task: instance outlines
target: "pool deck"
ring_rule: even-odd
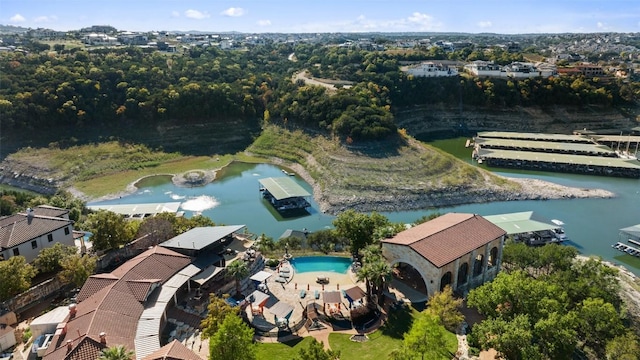
[[[322,312],[323,299],[322,292],[327,291],[345,290],[357,285],[365,291],[365,286],[363,282],[358,282],[355,274],[349,269],[346,274],[330,272],[314,272],[296,273],[292,265],[285,262],[280,266],[289,268],[289,275],[287,283],[279,283],[275,281],[279,276],[279,268],[275,269],[265,268],[264,270],[273,274],[266,282],[270,297],[263,309],[263,315],[253,315],[251,309],[247,306],[247,314],[253,325],[262,331],[277,333],[278,328],[275,323],[275,315],[268,310],[279,301],[283,301],[293,306],[294,310],[289,318],[289,327],[294,327],[304,320],[303,313],[307,305],[314,302],[318,304]],[[342,303],[341,308],[343,316],[347,317],[349,313],[349,302],[341,296]],[[320,276],[329,277],[329,282],[325,284],[320,284],[315,281]],[[319,294],[319,299],[314,298],[316,289]],[[305,296],[301,297],[301,290],[305,291]],[[306,331],[303,327],[299,332]]]

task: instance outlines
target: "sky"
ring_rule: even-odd
[[[63,31],[96,25],[111,25],[119,30],[140,31],[188,31],[192,30],[216,32],[236,31],[250,33],[387,32],[451,32],[512,34],[533,33],[640,32],[640,0],[397,0],[132,0],[0,0],[0,24],[36,28],[47,28]]]

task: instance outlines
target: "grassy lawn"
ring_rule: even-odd
[[[378,330],[368,335],[369,339],[368,341],[361,343],[354,342],[349,339],[351,335],[334,333],[329,335],[329,341],[332,349],[341,351],[341,360],[348,360],[387,359],[391,353],[402,345],[404,334],[410,330],[414,317],[418,315],[420,309],[406,306],[401,309],[390,312],[389,316],[385,325]],[[457,339],[454,333],[446,332],[446,336],[445,340],[446,344],[446,348],[439,351],[441,355],[435,357],[431,354],[424,357],[435,360],[442,359],[451,359],[453,354],[457,351]]]
[[[299,355],[300,349],[304,348],[308,348],[312,338],[310,337],[306,337],[301,339],[291,341],[287,343],[257,343],[257,360],[294,359]]]

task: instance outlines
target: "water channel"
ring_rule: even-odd
[[[561,220],[566,223],[564,227],[570,240],[564,243],[574,246],[584,255],[597,255],[606,260],[623,265],[636,274],[640,276],[640,259],[613,249],[611,245],[619,241],[627,241],[619,238],[619,229],[640,223],[640,179],[631,179],[499,169],[489,169],[498,174],[511,177],[535,178],[574,187],[587,188],[601,188],[614,192],[617,196],[611,199],[575,199],[536,201],[517,201],[462,205],[458,206],[424,210],[384,213],[391,221],[410,223],[423,216],[435,213],[460,212],[487,215],[526,211],[533,211],[545,218]],[[277,239],[288,229],[313,231],[332,227],[332,216],[319,212],[318,204],[310,198],[311,207],[305,216],[283,218],[260,196],[258,179],[283,176],[282,169],[274,165],[235,163],[220,172],[216,181],[201,187],[186,188],[174,186],[168,176],[158,176],[144,179],[138,183],[139,190],[134,194],[117,199],[90,204],[125,204],[180,201],[182,209],[188,217],[200,212],[219,225],[245,224],[250,232],[264,234]],[[433,141],[429,143],[471,163],[470,150],[464,148],[465,138]],[[291,177],[311,193],[311,187],[298,177]]]

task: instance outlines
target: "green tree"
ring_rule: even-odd
[[[254,332],[239,316],[231,314],[225,317],[219,328],[210,339],[209,347],[211,360],[234,360],[238,359],[249,360],[256,360],[256,354],[255,345],[253,341]]]
[[[368,301],[370,301],[375,294],[379,303],[381,306],[384,300],[383,293],[384,290],[392,278],[392,270],[389,264],[382,256],[380,245],[368,245],[363,251],[363,264],[356,274],[359,281],[365,282]]]
[[[327,254],[334,250],[339,241],[333,229],[323,229],[312,233],[307,236],[307,244],[311,247],[315,249],[319,250]]]
[[[271,237],[267,236],[263,233],[256,241],[255,246],[262,252],[269,252],[274,250],[276,245],[274,239]]]
[[[474,325],[470,339],[470,343],[476,344],[481,348],[485,350],[493,348],[507,360],[542,359],[542,356],[536,345],[532,344],[533,335],[530,329],[531,325],[527,315],[518,315],[511,320],[507,320],[499,318],[492,319],[488,319]]]
[[[87,254],[81,255],[76,253],[68,256],[61,260],[61,265],[62,269],[59,275],[64,281],[72,283],[79,289],[94,272],[96,267],[96,257]]]
[[[67,246],[60,243],[56,243],[51,247],[45,248],[41,250],[35,260],[35,264],[40,271],[46,273],[56,271],[61,269],[61,264],[64,258],[71,255],[76,254],[78,250],[75,246]]]
[[[357,254],[367,245],[373,243],[375,230],[379,227],[385,227],[390,225],[388,219],[382,215],[374,212],[369,215],[356,212],[350,209],[339,214],[333,222],[337,235],[348,239],[351,243],[351,253]]]
[[[206,318],[202,320],[201,325],[202,333],[204,337],[208,338],[217,332],[225,317],[231,314],[239,315],[239,307],[233,307],[225,301],[228,296],[226,294],[221,297],[217,297],[214,293],[210,294],[207,316]]]
[[[632,331],[628,331],[623,335],[618,336],[608,342],[606,346],[606,360],[640,360],[640,344],[637,336]]]
[[[246,278],[249,274],[249,270],[245,262],[241,259],[237,259],[226,267],[227,272],[227,276],[235,281],[236,295],[241,295],[240,281]]]
[[[299,356],[296,360],[340,360],[340,351],[334,351],[330,349],[325,351],[324,348],[323,343],[316,340],[315,338],[311,337],[311,341],[307,348],[300,349]]]
[[[577,316],[579,320],[578,333],[586,346],[596,352],[601,358],[604,357],[607,343],[616,337],[624,334],[624,327],[621,318],[612,304],[606,303],[601,298],[593,299],[585,299],[577,311]]]
[[[134,358],[134,352],[126,349],[125,345],[118,345],[116,346],[108,347],[102,350],[97,360],[130,360]]]
[[[125,244],[133,239],[133,235],[128,232],[126,220],[121,215],[105,210],[102,210],[88,215],[84,225],[92,234],[91,239],[93,246],[96,250],[106,250],[115,249]]]
[[[404,348],[415,354],[419,355],[424,360],[426,355],[428,359],[446,354],[441,353],[445,347],[444,335],[446,331],[435,314],[423,310],[414,321],[409,331],[404,336],[403,344]]]
[[[533,332],[536,341],[539,345],[540,351],[546,355],[550,359],[571,359],[578,343],[578,335],[576,329],[579,325],[575,311],[564,314],[561,314],[556,312],[549,314],[549,316],[540,320],[534,325]]]
[[[26,259],[22,256],[14,256],[4,261],[0,261],[0,288],[0,301],[4,301],[26,290],[31,286],[31,282],[37,272],[35,268],[26,262]]]
[[[464,319],[464,317],[460,311],[463,300],[454,298],[452,289],[448,284],[442,292],[436,292],[428,301],[428,310],[438,317],[445,328],[449,331],[454,332]]]

